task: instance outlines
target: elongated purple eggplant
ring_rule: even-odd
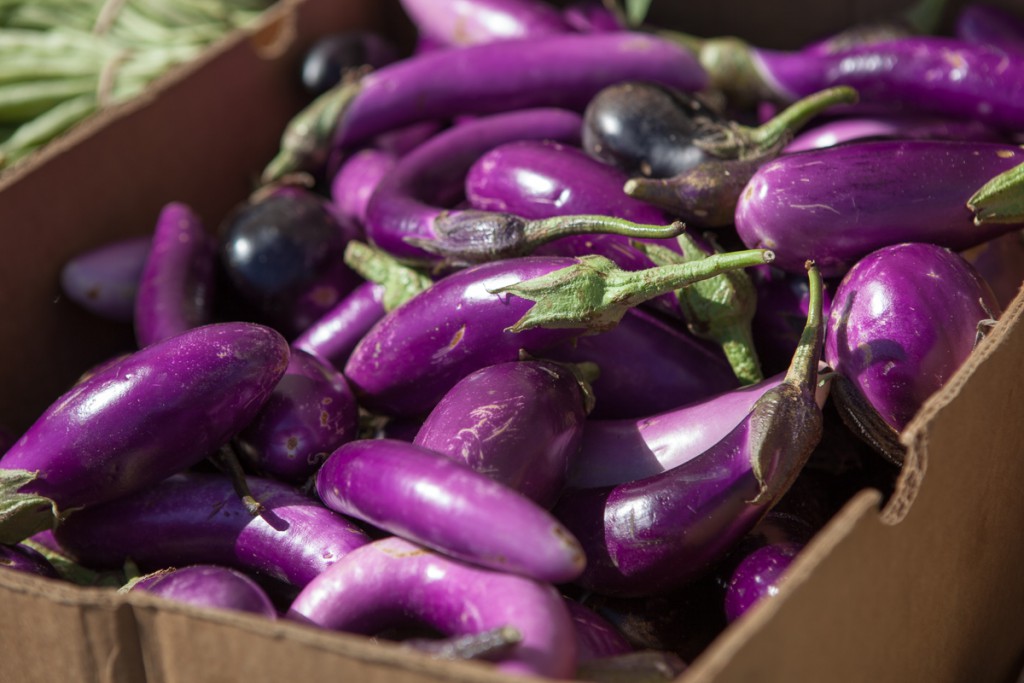
[[[333,175],[331,182],[331,198],[335,211],[345,219],[354,221],[361,226],[365,226],[367,205],[372,194],[378,185],[392,170],[397,162],[397,156],[390,152],[372,147],[368,147],[352,154],[343,160],[341,167]]]
[[[162,570],[139,577],[125,586],[123,592],[139,591],[195,606],[241,611],[256,614],[272,620],[277,619],[277,611],[265,590],[249,576],[233,568],[214,565],[192,565]]]
[[[383,303],[384,285],[372,282],[365,282],[357,287],[296,337],[292,343],[293,348],[301,350],[319,357],[327,361],[337,368],[342,368],[359,341],[386,313]]]
[[[59,578],[59,574],[50,562],[40,553],[31,547],[22,544],[10,545],[0,544],[0,570],[8,570],[26,573],[48,578]]]
[[[833,390],[841,414],[855,432],[895,462],[901,463],[904,451],[898,436],[926,399],[945,384],[973,350],[979,336],[979,323],[998,316],[1001,311],[989,286],[961,256],[934,244],[907,243],[882,248],[862,258],[845,276],[836,291],[826,333],[825,360],[836,373]]]
[[[700,59],[714,84],[731,93],[753,93],[762,97],[790,102],[827,87],[846,85],[856,88],[862,102],[871,105],[877,104],[908,112],[919,112],[980,121],[991,126],[1012,131],[1024,128],[1024,55],[1009,53],[997,47],[942,36],[912,36],[868,43],[835,50],[780,51],[753,47],[735,39],[697,40]]]
[[[442,454],[517,491],[546,508],[552,506],[566,484],[569,467],[579,447],[586,418],[593,406],[593,399],[582,371],[568,365],[542,360],[522,360],[488,366],[469,374],[448,391],[427,417],[415,437],[414,443]]]
[[[577,661],[575,629],[563,598],[551,585],[520,576],[465,564],[403,539],[388,536],[355,551],[306,586],[293,602],[287,617],[300,622],[334,630],[371,634],[395,625],[421,624],[447,635],[477,633],[503,627],[515,628],[522,635],[521,642],[495,664],[505,672],[565,678],[573,677]]]
[[[343,368],[361,404],[369,410],[394,415],[414,415],[428,412],[454,384],[469,373],[490,364],[519,359],[521,349],[534,356],[546,349],[586,332],[612,328],[630,307],[696,279],[731,268],[752,266],[772,260],[771,252],[760,250],[717,255],[699,262],[637,272],[620,271],[604,257],[522,257],[478,265],[452,273],[386,315],[362,339]]]
[[[783,149],[784,154],[835,146],[846,142],[876,139],[941,139],[984,142],[1006,142],[1006,135],[978,121],[919,115],[902,115],[880,116],[871,117],[865,116],[835,118],[799,133]]]
[[[816,268],[809,264],[809,278],[814,296],[804,335],[783,381],[763,394],[736,427],[703,454],[659,475],[614,486],[566,491],[553,512],[581,542],[587,554],[587,566],[577,583],[589,591],[614,595],[649,595],[676,588],[708,571],[748,532],[787,491],[821,439],[823,416],[815,398],[822,333],[821,280]]]
[[[975,225],[966,203],[973,192],[989,178],[1024,161],[1020,147],[1006,144],[919,140],[864,142],[782,156],[763,165],[750,180],[735,209],[735,227],[745,245],[769,248],[776,252],[775,266],[796,273],[806,259],[815,259],[825,277],[840,276],[860,258],[880,247],[907,241],[930,242],[959,251],[1015,229],[1015,224]]]
[[[600,0],[577,0],[564,6],[562,10],[562,16],[565,22],[575,31],[587,33],[628,30],[625,20],[616,11]]]
[[[112,321],[129,323],[133,320],[135,309],[135,299],[139,282],[152,242],[150,234],[145,236],[124,238],[100,245],[73,257],[61,268],[60,283],[62,293],[90,313]]]
[[[515,490],[448,457],[424,447],[397,440],[367,439],[345,443],[331,454],[316,474],[316,489],[325,506],[465,562],[555,583],[570,581],[581,573],[585,560],[578,543],[549,512]]]
[[[354,395],[340,371],[312,354],[293,348],[286,371],[255,418],[238,434],[235,441],[255,471],[284,481],[300,484],[307,480],[334,449],[357,436],[358,410]]]
[[[271,182],[289,173],[319,167],[329,146],[349,147],[380,133],[423,120],[444,120],[460,114],[486,114],[520,108],[550,106],[582,109],[594,94],[609,84],[628,79],[639,79],[665,83],[684,90],[699,90],[707,84],[706,75],[691,53],[670,41],[630,31],[586,34],[574,33],[469,46],[455,50],[435,50],[404,59],[325,93],[292,119],[284,133],[280,151],[263,172],[263,182]]]
[[[230,479],[220,474],[186,473],[175,475],[137,493],[74,513],[54,533],[63,548],[85,566],[99,568],[120,567],[130,557],[143,571],[195,564],[219,564],[270,577],[301,587],[352,550],[370,541],[366,533],[350,520],[330,510],[290,485],[267,479],[247,477],[248,488],[264,510],[255,516],[244,507]]]
[[[217,323],[197,328],[139,350],[82,381],[51,405],[0,460],[0,473],[5,481],[3,527],[5,540],[18,541],[50,525],[75,508],[92,505],[139,490],[198,463],[210,455],[252,420],[286,370],[289,356],[288,345],[280,334],[269,328],[250,323]]]
[[[577,660],[581,662],[615,656],[635,651],[635,649],[613,624],[595,611],[578,601],[566,598],[566,604],[575,626],[577,641]]]
[[[971,2],[961,7],[954,21],[953,33],[956,37],[969,42],[993,46],[1009,52],[1024,55],[1024,17],[1019,12],[1015,13],[1008,9],[980,2]]]
[[[557,8],[541,0],[401,0],[402,7],[420,33],[424,34],[447,46],[461,46],[548,35],[568,33],[570,29]]]
[[[213,321],[213,305],[216,244],[199,217],[190,206],[181,202],[172,202],[161,208],[152,237],[151,246],[140,278],[135,302],[134,321],[136,340],[141,348]]]

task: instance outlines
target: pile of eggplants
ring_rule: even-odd
[[[318,43],[303,66],[311,100],[288,125],[256,188],[222,216],[201,216],[179,197],[168,197],[149,234],[97,245],[66,263],[58,283],[67,297],[94,315],[130,329],[136,345],[94,363],[28,427],[0,431],[0,568],[192,604],[400,641],[428,656],[483,660],[504,671],[558,678],[661,680],[679,673],[728,624],[784,590],[787,569],[846,500],[866,485],[890,494],[904,458],[901,431],[967,360],[1024,280],[1023,220],[989,220],[968,206],[980,188],[1024,163],[1024,35],[1007,16],[969,5],[949,36],[896,24],[883,31],[857,29],[788,51],[761,49],[734,39],[686,35],[637,22],[638,3],[519,0],[404,0],[418,39],[403,52],[377,33],[354,31]],[[1000,184],[1000,202],[1024,205],[1015,181]],[[738,344],[749,362],[741,373],[733,359]]]

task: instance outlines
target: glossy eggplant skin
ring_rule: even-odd
[[[557,8],[542,0],[475,0],[458,2],[431,0],[402,0],[401,5],[420,33],[428,36],[441,44],[452,47],[545,35],[567,33],[570,29]]]
[[[0,570],[16,571],[54,579],[59,578],[57,571],[43,555],[31,547],[19,544],[15,545],[6,545],[0,544]]]
[[[1020,227],[1009,224],[975,226],[966,202],[973,192],[992,177],[1023,162],[1024,155],[1018,146],[990,143],[914,140],[864,142],[782,156],[761,166],[745,188],[735,210],[735,227],[745,245],[769,248],[776,252],[775,266],[797,274],[807,259],[816,261],[824,277],[841,277],[858,259],[883,246],[909,241],[928,242],[962,250]]]
[[[332,308],[308,327],[292,341],[293,348],[313,354],[327,361],[337,368],[343,367],[349,356],[360,340],[386,312],[383,302],[385,288],[379,284],[371,282],[364,282],[347,295]]]
[[[151,235],[118,239],[98,246],[78,254],[65,263],[60,272],[60,284],[63,294],[90,313],[115,322],[132,323],[135,311],[135,300],[139,282],[152,242]]]
[[[575,671],[577,656],[575,628],[563,598],[552,585],[520,576],[468,565],[398,537],[386,537],[360,548],[309,584],[293,601],[287,618],[328,629],[373,634],[395,625],[422,624],[448,635],[463,635],[511,625],[521,633],[522,641],[494,664],[505,672],[571,679]]]
[[[578,661],[585,661],[610,657],[634,651],[634,648],[612,623],[595,611],[578,601],[566,598],[566,604],[574,623],[577,636],[577,653]]]
[[[216,243],[192,208],[181,202],[171,202],[161,209],[152,235],[151,246],[139,281],[133,317],[137,344],[142,347],[214,321],[213,304],[216,259]]]
[[[290,356],[286,340],[274,329],[251,323],[217,323],[199,327],[132,353],[94,373],[54,402],[0,460],[0,468],[38,473],[35,479],[21,488],[20,493],[40,494],[54,501],[61,511],[106,501],[145,488],[208,457],[252,420],[284,373]]]
[[[999,131],[978,121],[929,116],[907,115],[880,116],[861,116],[839,117],[799,133],[783,149],[783,154],[835,146],[847,142],[875,139],[937,139],[968,140],[982,142],[1006,142],[1006,135]]]
[[[532,307],[533,302],[513,295],[491,294],[498,288],[552,272],[576,262],[573,258],[532,256],[493,262],[463,269],[438,280],[433,286],[387,314],[361,339],[345,364],[344,371],[361,405],[369,410],[386,414],[411,416],[428,413],[454,384],[471,372],[494,363],[518,360],[521,348],[536,355],[545,348],[580,335],[579,329],[534,329],[517,333],[506,331]]]
[[[345,158],[331,179],[331,191],[332,209],[345,220],[353,221],[360,226],[365,226],[366,212],[369,200],[377,186],[392,170],[397,162],[398,156],[391,152],[373,147],[367,147],[356,152]]]
[[[125,586],[126,591],[140,591],[175,601],[202,607],[236,610],[256,614],[272,620],[277,618],[277,612],[267,593],[250,577],[235,569],[214,565],[192,565],[155,572]]]
[[[432,450],[402,441],[383,439],[367,439],[346,443],[331,454],[316,475],[316,493],[329,508],[468,563],[557,583],[573,580],[582,571],[585,559],[578,543],[549,512],[515,490]]]
[[[578,451],[590,406],[580,378],[566,365],[543,360],[524,360],[492,365],[469,374],[448,391],[426,418],[414,440],[415,444],[443,454],[517,491],[546,508],[553,505],[566,483],[570,464]]]
[[[937,245],[918,243],[906,243],[882,248],[862,258],[845,276],[836,291],[826,335],[824,360],[838,374],[837,380],[854,389],[895,432],[902,431],[927,398],[944,385],[972,351],[976,343],[980,321],[999,316],[1000,308],[990,287],[961,256]]]
[[[351,551],[369,542],[367,534],[349,519],[335,513],[288,484],[251,476],[245,479],[255,499],[265,507],[263,512],[255,516],[246,509],[228,476],[206,473],[177,474],[140,492],[78,512],[68,518],[54,533],[61,546],[84,566],[99,568],[121,567],[128,557],[145,570],[196,564],[218,564],[269,577],[300,587]]]

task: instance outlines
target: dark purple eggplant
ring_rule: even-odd
[[[630,307],[700,277],[706,277],[726,269],[749,266],[771,261],[772,253],[763,250],[717,255],[696,263],[634,272],[621,271],[604,257],[522,257],[473,266],[449,275],[386,315],[364,336],[343,368],[361,404],[369,410],[394,415],[414,415],[428,412],[452,386],[467,374],[487,365],[519,359],[521,349],[535,356],[546,349],[591,331],[613,328]]]
[[[1018,9],[1016,13],[1008,9],[980,2],[971,2],[964,5],[959,11],[954,21],[953,32],[956,37],[969,42],[993,46],[1009,52],[1024,55],[1024,18]]]
[[[358,409],[354,395],[340,371],[312,354],[293,348],[287,370],[255,418],[237,435],[235,442],[251,467],[261,474],[300,485],[314,474],[326,457],[340,445],[357,437]]]
[[[813,299],[804,334],[782,383],[764,393],[736,427],[704,453],[661,474],[615,486],[567,490],[553,512],[579,540],[587,553],[587,566],[576,584],[596,593],[639,597],[675,589],[709,571],[786,493],[821,439],[823,416],[815,398],[823,323],[821,315],[821,279],[815,266],[808,264]]]
[[[143,592],[178,602],[206,608],[227,609],[256,614],[272,620],[277,619],[277,611],[265,590],[249,576],[233,568],[207,564],[203,565],[194,565],[162,570],[138,577],[124,586],[120,592]]]
[[[578,543],[548,511],[513,489],[438,452],[402,440],[366,439],[344,444],[330,455],[316,474],[316,490],[321,500],[331,509],[468,563],[556,583],[573,580],[583,571],[584,558]]]
[[[373,147],[369,147],[358,151],[347,157],[332,178],[331,185],[331,198],[335,212],[343,217],[343,220],[350,220],[361,226],[365,226],[367,205],[372,194],[378,185],[392,170],[397,162],[397,156],[390,152]]]
[[[135,310],[135,299],[139,282],[152,242],[151,236],[121,238],[95,247],[74,256],[61,268],[60,285],[63,294],[87,311],[102,318],[117,322],[132,323]]]
[[[837,147],[781,156],[759,168],[743,192],[735,211],[735,227],[744,244],[771,249],[776,252],[775,266],[796,273],[806,259],[815,259],[825,277],[841,276],[860,258],[880,247],[907,241],[930,242],[959,251],[1015,229],[1015,224],[976,225],[966,203],[974,191],[991,177],[1024,161],[1020,148],[1009,144],[910,140],[851,143]]]
[[[603,87],[626,79],[639,79],[661,82],[683,90],[698,90],[706,86],[706,75],[690,51],[661,38],[629,31],[585,34],[574,33],[468,46],[454,50],[434,50],[407,58],[326,92],[293,118],[285,130],[279,152],[262,173],[266,184],[293,172],[321,167],[329,146],[350,147],[389,130],[426,120],[445,120],[461,114],[487,114],[521,108],[550,106],[583,109],[587,101]]]
[[[1006,135],[978,121],[919,115],[897,115],[885,116],[874,116],[838,117],[808,129],[795,136],[783,149],[783,154],[835,146],[846,142],[885,139],[941,139],[984,142],[1006,142]]]
[[[635,651],[635,649],[613,624],[598,613],[577,600],[566,598],[566,605],[574,623],[577,637],[577,659],[581,662],[615,656]]]
[[[825,360],[834,371],[833,392],[839,410],[854,432],[896,463],[902,463],[904,449],[898,436],[929,397],[945,385],[972,352],[984,321],[997,317],[1001,311],[989,286],[961,256],[935,244],[907,243],[882,248],[862,258],[845,276],[836,290],[825,340]]]
[[[426,418],[413,443],[442,454],[517,491],[546,508],[552,506],[566,484],[570,464],[578,451],[586,419],[594,404],[584,368],[543,360],[522,360],[488,366],[469,374],[448,391]]]
[[[318,319],[309,326],[293,340],[292,347],[320,357],[337,368],[342,368],[359,341],[386,313],[383,302],[384,286],[373,282],[366,282],[357,287]]]
[[[323,628],[371,635],[390,627],[422,624],[445,635],[460,635],[514,627],[521,635],[520,643],[494,663],[497,668],[508,673],[571,679],[577,663],[575,629],[563,598],[551,585],[513,574],[490,570],[463,563],[402,539],[388,536],[355,551],[307,585],[290,606],[287,618]]]
[[[114,363],[81,382],[53,403],[0,460],[0,473],[5,481],[2,525],[4,542],[16,542],[54,523],[75,508],[97,504],[139,490],[198,463],[218,449],[253,419],[285,372],[290,349],[280,334],[269,328],[251,323],[217,323],[197,328],[142,349]]]
[[[557,8],[542,0],[401,0],[402,8],[420,33],[430,37],[442,45],[453,47],[568,33],[570,29]]]
[[[152,236],[151,245],[139,282],[135,301],[134,324],[137,345],[144,347],[213,321],[213,304],[216,258],[215,240],[206,230],[200,218],[191,207],[181,202],[172,202],[161,208]]]
[[[58,573],[51,563],[41,553],[29,546],[21,544],[11,545],[0,544],[0,570],[8,570],[31,574],[42,577],[55,579],[60,578]]]
[[[266,576],[300,587],[351,551],[369,542],[367,534],[350,520],[338,514],[289,485],[267,479],[247,477],[248,488],[264,509],[255,516],[243,505],[230,478],[220,474],[188,473],[175,475],[137,493],[75,512],[54,532],[62,548],[83,565],[95,568],[121,567],[128,557],[146,572],[167,567],[197,564],[217,564],[233,567],[260,576]]]
[[[398,48],[387,38],[377,32],[366,30],[348,30],[329,34],[320,38],[308,49],[303,57],[301,72],[301,82],[307,92],[313,95],[318,95],[336,85],[348,74],[353,73],[362,68],[379,68],[395,61],[399,58]]]

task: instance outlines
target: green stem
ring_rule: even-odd
[[[994,176],[974,193],[967,203],[967,207],[974,213],[974,225],[1023,223],[1024,219],[1024,163]]]
[[[750,138],[759,148],[775,146],[781,141],[791,136],[813,118],[828,108],[840,104],[855,104],[858,99],[858,93],[854,88],[847,86],[837,86],[819,91],[801,99],[787,107],[768,121],[750,130]]]
[[[735,324],[731,324],[715,329],[712,333],[716,342],[720,345],[734,373],[741,385],[746,386],[758,383],[764,379],[758,355],[756,351],[751,327]]]
[[[556,216],[543,219],[536,219],[527,221],[524,228],[524,237],[530,249],[565,236],[587,234],[612,234],[640,239],[662,239],[675,237],[685,230],[685,225],[678,221],[666,226],[660,225],[640,224],[616,217],[600,215],[572,215],[568,216]]]
[[[400,262],[386,252],[359,241],[352,241],[347,244],[344,256],[345,263],[365,279],[384,286],[384,293],[382,302],[386,311],[392,310],[433,285],[433,280],[419,271]]]
[[[807,261],[807,267],[809,286],[809,298],[807,319],[797,348],[792,359],[784,380],[787,383],[808,388],[813,393],[817,377],[818,365],[824,332],[822,322],[823,285],[819,270],[813,261]]]

